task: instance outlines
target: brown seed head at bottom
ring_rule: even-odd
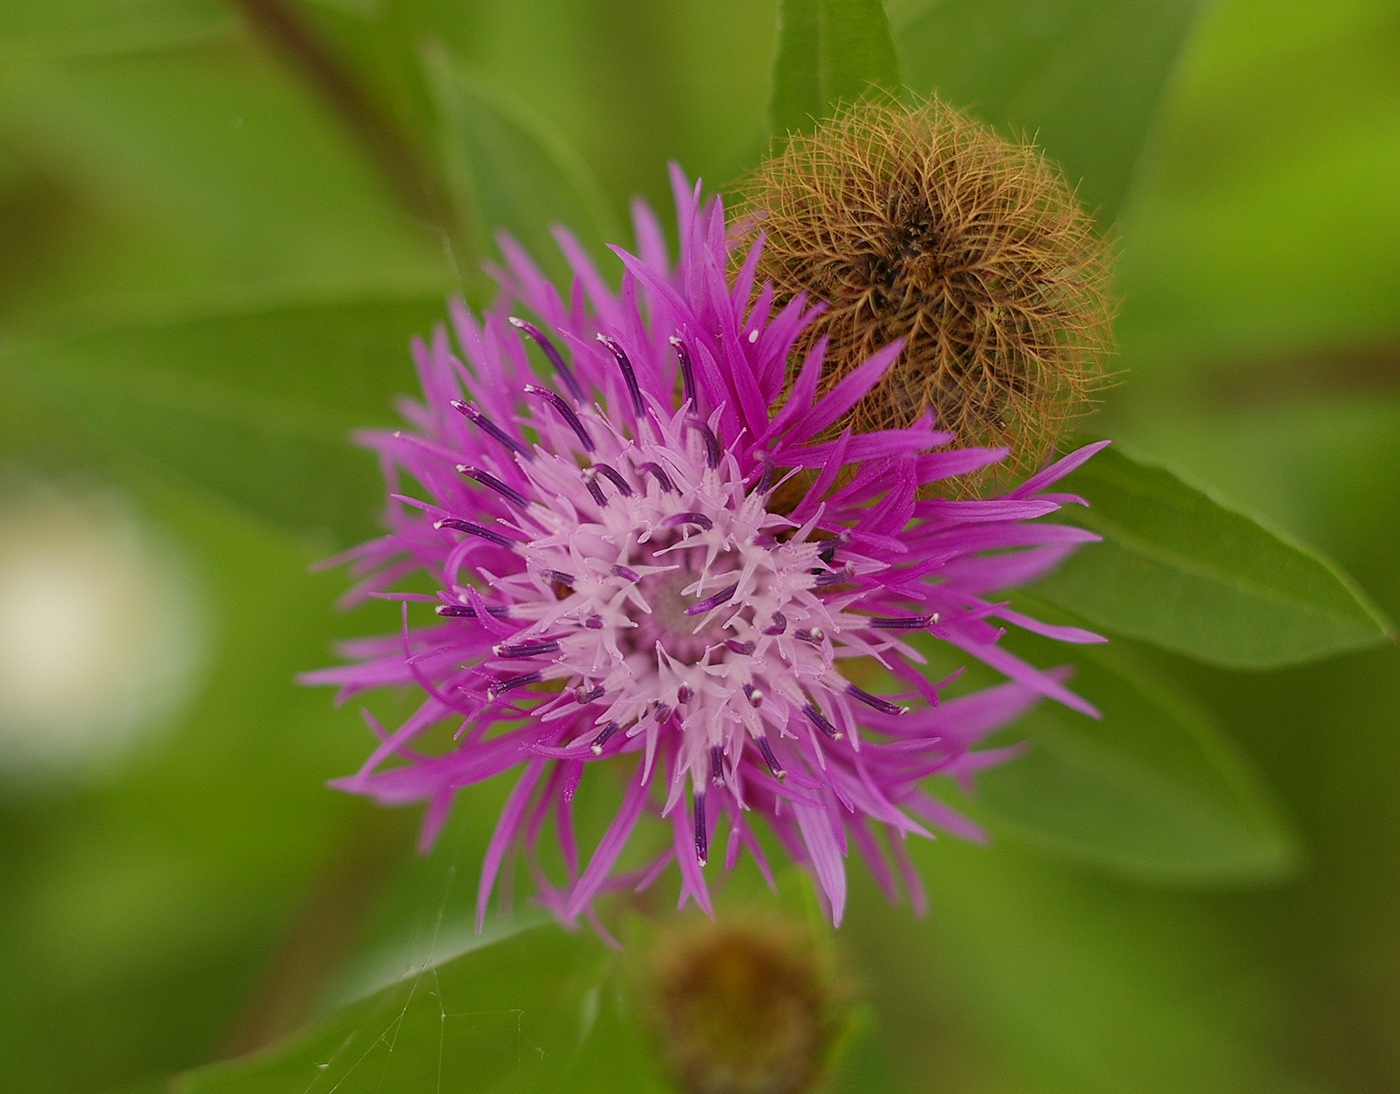
[[[778,305],[802,293],[828,307],[805,332],[789,360],[789,384],[808,351],[821,336],[829,339],[824,384],[828,389],[881,347],[901,338],[904,349],[886,377],[833,428],[867,431],[908,426],[927,410],[963,445],[1007,445],[1011,453],[997,477],[1007,479],[1039,465],[1103,380],[1102,359],[1110,348],[1109,251],[1060,175],[1035,148],[1007,141],[985,125],[935,100],[912,107],[884,100],[851,104],[810,134],[797,134],[740,183],[734,223],[741,238],[765,237],[756,283],[773,282]]]
[[[650,977],[657,1021],[667,1062],[686,1094],[800,1094],[813,1088],[821,1076],[834,1038],[840,1027],[838,993],[829,971],[799,925],[776,922],[723,922],[678,929],[658,940]]]

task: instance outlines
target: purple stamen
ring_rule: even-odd
[[[896,705],[867,692],[853,684],[848,683],[846,689],[847,694],[883,713],[893,715],[900,715],[908,713],[910,709],[908,706]]]
[[[589,629],[600,630],[604,628],[605,623],[600,615],[595,614],[590,616],[585,621],[584,626]]]
[[[671,336],[669,342],[676,350],[683,383],[683,399],[693,407],[697,406],[696,397],[696,390],[691,360],[687,345],[679,336]]]
[[[732,652],[739,655],[749,655],[753,653],[756,648],[756,644],[751,641],[740,641],[736,639],[727,639],[725,643],[726,647]]]
[[[550,340],[534,325],[520,318],[509,317],[508,322],[526,334],[539,346],[551,363],[576,401],[584,402],[584,391],[576,378]]]
[[[476,481],[501,495],[521,509],[527,509],[530,500],[523,494],[511,487],[495,476],[479,468],[467,465],[457,465],[456,470],[460,473]]]
[[[707,424],[696,417],[689,423],[701,433],[705,447],[707,467],[712,470],[718,468],[721,456],[721,451],[717,437]]]
[[[441,604],[435,607],[435,613],[440,616],[445,617],[476,618],[478,613],[472,606],[458,604]],[[508,618],[509,609],[503,606],[487,606],[487,615],[493,618]]]
[[[688,616],[699,615],[718,607],[730,600],[738,590],[738,583],[736,582],[717,593],[685,609],[684,614]]]
[[[623,375],[635,414],[640,418],[644,412],[644,404],[635,371],[620,344],[609,336],[599,333],[595,338],[612,352]]]
[[[509,450],[528,460],[534,459],[533,453],[524,445],[506,433],[478,409],[463,402],[454,400],[450,404],[452,408],[460,412],[479,428]]]
[[[705,813],[705,794],[698,792],[693,794],[694,810],[695,846],[699,865],[703,867],[707,862],[708,837]]]
[[[763,691],[750,683],[746,683],[741,686],[747,699],[754,708],[761,707],[763,700]]]
[[[695,512],[681,512],[666,518],[661,522],[661,527],[675,527],[685,523],[694,524],[707,531],[713,529],[713,520],[704,514]]]
[[[818,558],[828,566],[832,565],[835,553],[842,541],[838,538],[832,538],[818,551]]]
[[[615,576],[621,577],[630,582],[635,584],[641,580],[640,575],[635,571],[621,564],[615,564],[612,568],[611,572]]]
[[[575,433],[584,449],[590,452],[594,450],[594,444],[577,414],[557,393],[533,384],[526,384],[523,389],[525,393],[538,396],[550,403]]]
[[[843,736],[826,717],[813,704],[809,703],[802,708],[803,712],[816,727],[834,741],[840,740]]]
[[[475,523],[454,518],[445,518],[435,522],[434,527],[439,529],[444,528],[449,528],[479,537],[506,548],[513,548],[515,543],[503,535]]]
[[[847,566],[840,569],[818,573],[814,583],[816,587],[821,588],[844,583],[849,581],[851,577],[851,571]]]
[[[757,494],[766,495],[771,488],[774,480],[776,469],[772,459],[764,452],[762,469],[754,489]]]
[[[667,493],[674,492],[674,487],[669,477],[661,466],[654,462],[648,462],[640,465],[638,469],[641,473],[650,473],[655,477],[662,491]]]
[[[936,615],[931,615],[908,617],[870,617],[867,624],[874,629],[894,629],[913,630],[924,629],[936,620]]]
[[[574,575],[565,572],[554,570],[546,570],[543,575],[548,582],[552,584],[557,583],[573,589],[576,579]]]
[[[596,481],[596,476],[590,467],[582,472],[582,481],[598,506],[602,507],[607,505],[607,499],[601,488]]]
[[[820,644],[825,637],[824,631],[818,627],[808,629],[804,628],[794,631],[794,637],[799,640],[813,644]]]
[[[674,713],[673,708],[664,703],[659,702],[655,704],[653,714],[658,725],[664,725],[671,718]]]
[[[592,469],[610,480],[622,496],[629,497],[633,495],[633,490],[631,486],[621,474],[611,466],[605,463],[596,463],[592,465]]]
[[[711,770],[711,780],[716,785],[722,785],[724,776],[723,761],[723,751],[720,745],[713,745],[710,750]]]
[[[766,737],[757,737],[756,743],[771,773],[780,780],[785,778],[786,773],[776,757]]]
[[[685,704],[690,702],[693,697],[693,691],[688,685],[682,684],[677,691],[677,699],[678,703]]]
[[[541,671],[531,671],[495,681],[489,686],[488,691],[489,696],[494,699],[507,692],[541,681],[543,677]]]
[[[581,685],[575,689],[575,699],[581,705],[586,705],[600,698],[606,690],[602,684],[597,684],[590,688],[585,690]]]
[[[518,645],[500,644],[493,647],[493,654],[499,658],[508,659],[514,659],[527,658],[539,655],[557,652],[561,648],[558,640],[544,640],[542,641],[526,642]]]
[[[775,611],[772,616],[772,620],[770,626],[764,629],[763,634],[773,636],[784,634],[788,625],[788,621],[784,613],[780,611]]]
[[[592,752],[596,755],[601,755],[604,746],[610,738],[620,727],[618,721],[610,721],[601,732],[597,734],[591,743],[590,747]]]

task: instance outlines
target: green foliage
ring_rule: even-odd
[[[769,107],[770,128],[776,133],[810,130],[814,121],[825,117],[838,101],[852,101],[874,90],[897,91],[901,83],[899,64],[881,0],[780,0],[779,41],[773,72],[773,89]]]
[[[1107,225],[1117,216],[1202,0],[1069,0],[949,0],[927,4],[897,27],[896,37],[909,86],[922,95],[934,93],[1015,135],[1031,137],[1061,166],[1083,201]]]
[[[84,431],[117,455],[137,456],[246,507],[293,534],[328,533],[346,544],[371,533],[381,488],[375,481],[374,458],[350,445],[352,430],[392,422],[391,399],[414,386],[404,340],[411,331],[426,334],[442,314],[441,303],[410,298],[283,306],[170,323],[103,331],[70,339],[31,343],[0,354],[0,371],[69,428]]]
[[[133,0],[119,5],[108,0],[10,0],[0,8],[0,61],[99,55],[136,50],[190,45],[228,36],[234,22],[231,10],[213,0]]]
[[[1162,883],[1209,884],[1267,881],[1286,876],[1298,864],[1299,852],[1272,796],[1255,769],[1207,713],[1119,643],[1075,650],[1071,686],[1103,712],[1100,721],[1052,703],[1041,703],[1014,728],[1029,741],[1028,753],[1016,761],[980,775],[976,802],[995,824],[1036,845],[1144,880]],[[1049,642],[1022,637],[1018,645],[1040,664],[1067,658]],[[1047,620],[1056,614],[1033,602],[1026,609]]]
[[[1132,457],[1111,446],[1063,481],[1066,489],[1084,495],[1090,508],[1064,510],[1067,518],[1104,536],[1106,541],[1082,549],[1037,586],[1039,594],[1097,626],[1211,663],[1230,667],[1269,668],[1375,645],[1391,634],[1391,626],[1348,577],[1331,562],[1168,470]]]

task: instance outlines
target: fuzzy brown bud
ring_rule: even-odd
[[[840,1031],[841,992],[834,986],[831,971],[799,925],[774,920],[770,922],[737,921],[702,924],[676,930],[658,940],[650,974],[652,1003],[665,1057],[681,1088],[689,1094],[800,1094],[813,1088],[821,1077],[835,1036]]]
[[[902,338],[904,349],[888,374],[835,428],[862,431],[905,427],[929,408],[960,445],[1007,445],[1011,452],[998,477],[1009,477],[1039,465],[1103,378],[1102,361],[1111,341],[1108,250],[1058,171],[1033,147],[1011,143],[980,122],[935,100],[911,108],[891,101],[863,101],[845,108],[810,134],[798,134],[740,183],[735,223],[743,236],[766,236],[757,281],[772,280],[779,305],[802,293],[828,308],[807,330],[789,361],[789,381],[818,337],[830,339],[824,381],[828,388],[882,346]]]

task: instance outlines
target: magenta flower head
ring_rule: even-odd
[[[818,341],[786,378],[791,351],[819,310],[799,295],[780,309],[754,279],[763,240],[733,257],[720,201],[706,202],[675,172],[680,259],[672,265],[652,211],[636,205],[637,255],[614,248],[625,269],[614,293],[571,236],[557,233],[575,277],[567,302],[508,239],[499,301],[481,320],[454,304],[455,351],[445,330],[413,348],[425,400],[401,408],[409,428],[362,438],[380,454],[389,489],[388,533],[346,555],[361,580],[351,596],[404,600],[401,632],[346,645],[352,664],[308,674],[308,682],[338,685],[342,696],[389,684],[421,688],[422,705],[392,733],[369,721],[381,740],[359,772],[335,784],[385,804],[427,802],[423,844],[433,841],[458,792],[508,771],[519,772],[485,855],[477,912],[482,916],[504,858],[523,849],[541,900],[567,922],[586,916],[603,890],[649,885],[674,859],[681,895],[710,910],[704,867],[750,853],[768,874],[754,821],[813,874],[837,924],[845,902],[844,859],[853,845],[889,893],[896,891],[885,854],[893,855],[916,905],[923,900],[901,842],[934,826],[976,839],[978,830],[923,788],[929,775],[963,777],[1009,754],[974,746],[1043,696],[1092,713],[1053,673],[1030,667],[997,644],[1006,623],[1072,642],[1096,640],[1085,631],[1042,625],[987,597],[1045,572],[1091,533],[1038,520],[1073,498],[1046,490],[1099,446],[1081,448],[998,498],[942,500],[936,486],[1002,460],[1006,449],[953,447],[928,414],[905,427],[853,433],[837,424],[886,374],[901,347],[885,346],[832,385],[822,384],[824,341]],[[942,703],[908,638],[923,631],[1006,675],[1008,682]],[[621,805],[601,841],[584,857],[575,846],[570,806],[582,777],[617,782]],[[669,824],[667,847],[625,874],[613,868],[647,812]],[[546,819],[558,831],[567,878],[551,881],[533,854]],[[417,747],[423,732],[449,718],[458,728],[450,748],[433,754]],[[862,663],[882,666],[896,690],[874,695],[852,681]],[[394,591],[403,578],[426,574],[436,596]]]

